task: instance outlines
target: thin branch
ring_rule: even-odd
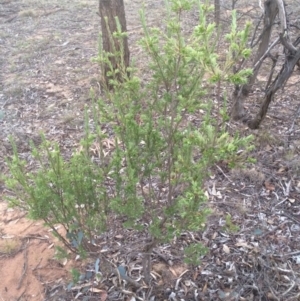
[[[24,255],[24,261],[22,273],[20,278],[19,281],[17,288],[18,291],[21,287],[23,281],[26,274],[28,263],[28,250],[29,249],[25,248]],[[27,244],[28,246],[28,241]]]
[[[288,29],[287,22],[286,13],[283,0],[276,0],[279,12],[278,10],[281,28],[280,39],[285,48],[287,48],[290,52],[295,53],[297,52],[297,49],[291,42],[288,35]]]
[[[280,38],[279,36],[268,48],[266,51],[256,63],[253,68],[255,70],[262,62],[268,55],[272,48],[279,42]]]

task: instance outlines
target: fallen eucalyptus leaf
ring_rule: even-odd
[[[223,250],[226,254],[230,254],[230,249],[225,243],[223,246]]]

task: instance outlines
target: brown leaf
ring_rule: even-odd
[[[176,278],[178,276],[175,270],[171,267],[169,267],[169,269]]]
[[[214,232],[212,236],[212,240],[213,240],[218,236],[218,232]]]
[[[223,250],[226,254],[230,254],[230,249],[225,243],[223,246]]]
[[[99,293],[99,297],[100,299],[98,300],[103,301],[105,301],[106,300],[108,295],[106,291],[104,290],[103,290],[96,288],[92,287],[91,289],[90,287],[90,291],[94,293]]]
[[[101,292],[99,298],[100,296],[100,301],[105,301],[106,300],[108,295],[106,291],[103,291]]]
[[[269,144],[265,146],[264,148],[265,152],[266,150],[267,152],[272,150],[272,148]]]
[[[200,273],[196,270],[193,275],[193,280],[194,282],[197,278],[199,274]]]
[[[270,182],[269,181],[265,181],[264,184],[266,189],[272,191],[276,190],[275,189],[275,186]]]
[[[207,290],[207,282],[205,282],[205,284],[202,290],[202,291],[204,294]]]
[[[246,242],[244,241],[238,241],[235,245],[238,247],[244,247],[250,249],[254,248]]]
[[[287,167],[281,166],[283,167],[280,167],[276,173],[279,174],[285,173],[287,171]]]

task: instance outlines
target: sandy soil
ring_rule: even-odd
[[[64,283],[70,276],[68,272],[70,268],[69,264],[65,265],[54,259],[55,248],[53,244],[58,242],[47,229],[42,226],[42,222],[31,221],[25,218],[24,213],[16,209],[8,209],[6,203],[0,202],[0,264],[1,275],[0,290],[0,300],[10,301],[19,300],[31,300],[38,301],[43,300],[46,287],[50,285],[56,285]]]

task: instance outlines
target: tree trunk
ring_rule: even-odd
[[[102,69],[102,78],[101,83],[111,90],[112,86],[109,81],[113,78],[122,81],[122,80],[127,72],[126,70],[129,65],[129,60],[130,54],[128,46],[128,39],[129,38],[125,37],[121,40],[117,38],[113,38],[112,35],[113,33],[118,31],[117,26],[117,22],[119,22],[122,32],[127,32],[125,11],[124,2],[123,0],[99,0],[99,10],[101,19],[102,39],[102,46],[104,52],[112,54],[109,58],[110,64],[103,64]],[[110,76],[108,72],[114,72],[118,69],[118,74]]]
[[[258,113],[253,120],[251,120],[247,123],[250,129],[257,129],[264,118],[267,112],[270,103],[273,99],[276,92],[279,88],[284,87],[287,81],[291,75],[293,71],[295,66],[300,59],[300,48],[297,52],[292,54],[288,55],[286,61],[281,70],[274,81],[271,86],[268,90],[266,94],[265,98],[262,104]]]
[[[273,99],[276,92],[279,88],[283,88],[291,75],[293,71],[295,66],[299,62],[300,58],[300,47],[296,48],[300,43],[300,36],[296,39],[294,43],[291,42],[288,33],[288,22],[285,9],[284,2],[283,0],[273,0],[277,4],[280,22],[280,26],[281,30],[280,37],[281,44],[284,46],[285,58],[285,62],[276,78],[268,89],[264,100],[256,117],[248,122],[248,126],[252,129],[257,129],[264,118],[267,112],[270,103]]]
[[[278,12],[278,7],[276,1],[271,0],[267,0],[264,4],[265,8],[264,21],[264,26],[262,35],[260,37],[260,43],[253,64],[254,68],[252,76],[249,78],[248,83],[242,86],[237,86],[233,95],[233,105],[231,113],[231,117],[235,120],[243,119],[245,113],[244,112],[244,102],[248,95],[255,81],[262,63],[265,58],[267,57],[270,38],[274,21],[276,16]]]
[[[214,4],[215,20],[216,26],[218,27],[220,23],[220,0],[214,0]]]
[[[237,2],[239,1],[237,0],[232,0],[232,2],[231,9],[234,10]]]

